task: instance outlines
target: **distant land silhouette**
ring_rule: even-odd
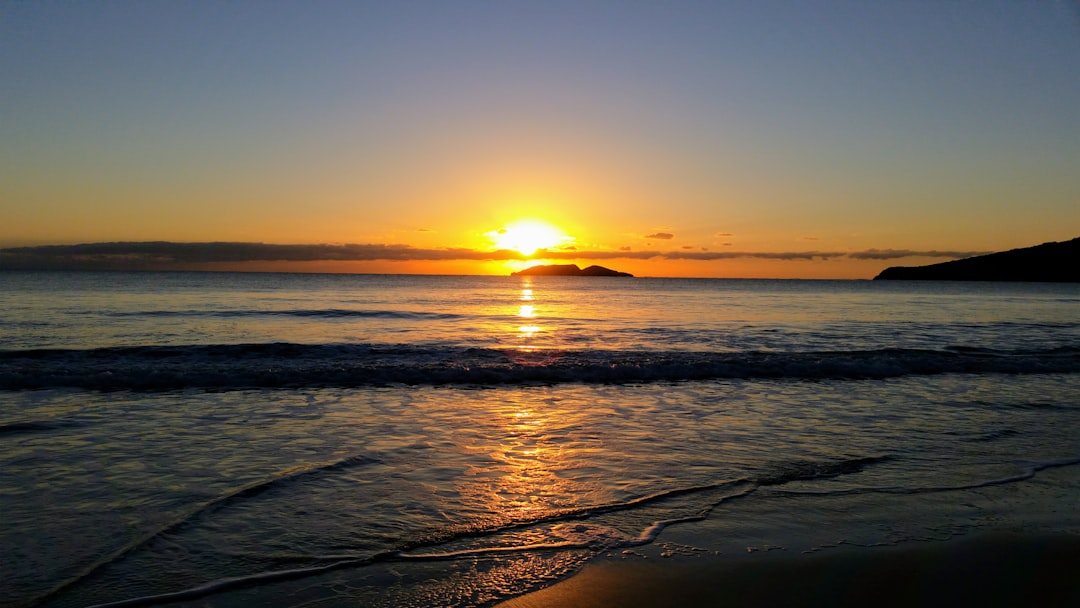
[[[1050,242],[1035,246],[918,267],[889,267],[876,276],[874,280],[943,280],[966,281],[1021,281],[1044,282],[1080,282],[1080,237],[1064,242]]]
[[[583,269],[574,264],[563,264],[559,265],[541,265],[535,266],[516,272],[512,272],[510,276],[594,276],[617,277],[632,277],[633,275],[629,273],[617,271],[601,266],[593,265]]]

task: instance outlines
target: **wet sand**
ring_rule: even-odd
[[[757,556],[685,562],[654,561],[597,563],[568,579],[547,588],[500,604],[497,608],[550,608],[787,606],[1080,606],[1080,535],[1026,536],[1011,534],[994,534],[943,541],[906,543],[899,546],[860,549],[847,547],[806,555],[792,555],[777,551]]]

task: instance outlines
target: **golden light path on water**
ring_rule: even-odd
[[[555,398],[545,391],[519,390],[499,400],[484,400],[487,411],[473,416],[477,429],[466,447],[468,452],[488,457],[483,466],[470,467],[456,489],[467,502],[482,510],[485,517],[494,517],[496,525],[509,523],[541,520],[557,512],[585,504],[602,504],[612,498],[589,474],[589,454],[600,448],[598,437],[581,425],[582,415],[567,407],[570,402]],[[547,534],[553,533],[567,540],[556,528],[547,530],[523,531],[524,537],[515,534],[517,544],[549,543],[557,540]]]
[[[567,408],[565,400],[554,398],[546,391],[525,388],[507,392],[500,401],[482,400],[488,411],[473,414],[476,442],[466,446],[469,452],[489,456],[491,465],[471,468],[466,477],[468,481],[458,490],[503,522],[537,520],[558,510],[590,503],[582,496],[591,495],[593,501],[608,500],[601,487],[574,471],[587,470],[588,454],[598,448],[593,435],[583,426],[581,414]],[[555,328],[542,321],[545,310],[533,279],[524,276],[509,311],[519,322],[512,327],[517,345],[507,354],[518,363],[541,365],[549,358],[535,359],[545,348],[533,342],[540,336],[548,343]],[[552,538],[538,538],[533,542],[551,542]],[[522,358],[514,357],[514,351],[527,356]]]
[[[540,333],[541,329],[534,321],[518,327],[520,338],[527,340],[535,337]],[[532,304],[520,304],[518,309],[517,316],[522,319],[531,320],[538,318],[538,314],[536,306]],[[534,301],[533,289],[531,280],[527,278],[523,281],[521,290],[520,301],[525,302],[530,302]],[[524,344],[518,348],[522,350],[533,350],[534,347]]]

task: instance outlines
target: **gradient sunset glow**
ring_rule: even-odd
[[[1080,236],[1080,92],[1080,11],[1075,3],[751,2],[695,3],[556,2],[127,4],[8,3],[0,12],[0,247],[0,269],[34,257],[47,267],[148,263],[150,248],[160,268],[500,274],[537,262],[601,264],[643,276],[867,278],[892,264],[915,265]],[[21,250],[46,246],[99,245],[128,244],[107,250]]]

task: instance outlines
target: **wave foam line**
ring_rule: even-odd
[[[641,532],[638,537],[627,543],[625,547],[641,546],[653,543],[666,528],[681,524],[705,520],[717,506],[727,501],[746,497],[755,492],[760,487],[755,485],[747,488],[741,493],[725,496],[719,500],[707,506],[697,513],[683,517],[657,521],[652,524]]]
[[[300,578],[344,568],[365,566],[377,563],[421,561],[446,561],[478,556],[535,551],[553,551],[569,549],[590,549],[591,542],[567,542],[561,543],[542,543],[514,546],[501,546],[442,552],[414,554],[403,551],[387,551],[367,557],[346,558],[332,563],[302,568],[261,572],[243,576],[218,579],[198,586],[173,592],[144,596],[94,605],[88,608],[131,608],[169,602],[192,600],[230,589],[246,587],[256,584]],[[729,499],[745,496],[757,489],[752,485],[737,494],[725,496],[697,514],[688,517],[656,522],[636,538],[614,545],[615,548],[638,546],[652,542],[664,528],[679,523],[704,519],[716,506]],[[665,497],[692,492],[694,488],[684,488],[636,499],[627,503],[639,504]],[[589,509],[594,512],[614,505],[606,505]],[[714,488],[723,487],[726,483],[701,487]],[[533,521],[530,525],[545,523]]]
[[[237,499],[253,497],[276,485],[295,481],[303,477],[363,464],[378,462],[366,456],[351,456],[337,460],[309,467],[295,467],[287,469],[271,479],[258,480],[244,485],[229,492],[199,504],[170,522],[95,561],[67,580],[60,583],[33,601],[31,605],[43,602],[91,576],[102,569],[162,536],[179,530],[192,521],[212,512]]]
[[[1034,478],[1041,470],[1071,466],[1080,465],[1080,457],[1072,457],[1031,463],[1019,473],[1010,476],[966,484],[950,486],[929,486],[912,488],[899,486],[887,487],[871,487],[817,492],[808,490],[772,490],[773,493],[798,496],[839,496],[868,493],[911,494],[933,493],[974,489],[1003,485],[1025,481]]]
[[[175,601],[192,600],[226,590],[255,584],[303,577],[348,567],[359,567],[377,563],[401,561],[443,561],[490,554],[589,548],[589,542],[541,543],[518,546],[493,547],[446,552],[422,553],[408,553],[406,549],[382,552],[368,557],[347,557],[325,564],[301,568],[254,573],[249,575],[219,579],[194,587],[173,592],[144,596],[95,605],[89,608],[128,608]],[[528,521],[478,532],[458,535],[454,540],[469,537],[488,536],[523,527],[532,526],[595,513],[610,512],[672,497],[747,482],[741,480],[734,482],[728,481],[661,492],[628,501],[565,511],[551,517]],[[85,578],[100,568],[147,543],[157,536],[177,528],[201,512],[206,511],[205,507],[175,523],[118,552],[112,559],[103,560],[82,574],[41,597],[35,603],[41,602]],[[219,503],[244,492],[247,488],[242,489],[213,503]],[[754,491],[753,485],[738,496]],[[414,549],[426,545],[416,545]]]
[[[412,543],[407,543],[400,548],[401,556],[407,558],[419,557],[425,554],[411,554],[410,551],[441,545],[451,541],[469,538],[481,538],[540,525],[584,518],[591,516],[627,510],[652,502],[656,502],[679,496],[710,491],[730,486],[735,487],[753,482],[745,479],[720,481],[716,483],[672,489],[620,502],[563,509],[543,517],[513,522],[491,527],[473,530],[457,531],[452,538]]]
[[[410,553],[417,549],[445,544],[448,540],[423,542],[368,557],[332,556],[332,563],[302,568],[255,573],[250,575],[220,579],[198,586],[179,591],[100,604],[91,608],[121,608],[150,605],[165,602],[195,599],[221,591],[259,583],[298,578],[347,567],[359,567],[376,563],[406,561],[442,561],[496,554],[594,548],[595,542],[588,541],[487,547],[442,552]],[[607,545],[607,549],[626,548],[651,544],[667,527],[706,519],[716,507],[727,501],[749,496],[761,487],[785,482],[776,477],[755,481],[744,479],[671,489],[625,501],[564,510],[550,516],[481,530],[459,533],[449,540],[492,536],[508,531],[576,518],[627,510],[646,504],[676,497],[726,488],[742,488],[716,500],[693,514],[654,522],[635,537]],[[867,466],[887,460],[888,455],[850,459],[829,463],[802,463],[788,480],[832,477],[860,471]],[[42,598],[46,598],[84,578],[97,569],[148,542],[156,536],[178,528],[191,519],[221,503],[259,487],[274,484],[273,480],[246,486],[203,507],[177,522],[118,553],[113,560],[106,560],[79,577],[69,581]],[[352,459],[344,460],[300,472],[290,478],[338,467]]]
[[[173,592],[139,597],[93,605],[88,608],[128,608],[170,602],[196,599],[225,590],[249,586],[257,583],[278,581],[304,577],[347,567],[352,567],[377,562],[382,554],[366,558],[359,558],[311,567],[257,573],[249,575],[219,579],[199,586]]]
[[[414,553],[399,552],[392,556],[402,560],[448,560],[492,554],[568,549],[589,549],[595,547],[596,542],[587,540],[582,542],[541,543],[513,546],[498,546],[454,551],[418,554]],[[636,537],[621,542],[605,545],[604,549],[614,549],[634,547],[652,543],[665,528],[678,524],[704,520],[719,505],[729,500],[745,497],[757,490],[757,485],[750,485],[738,493],[726,495],[693,515],[654,522]],[[537,525],[541,523],[550,523],[550,520],[545,522],[535,522],[529,525]],[[590,513],[598,512],[594,508]]]

